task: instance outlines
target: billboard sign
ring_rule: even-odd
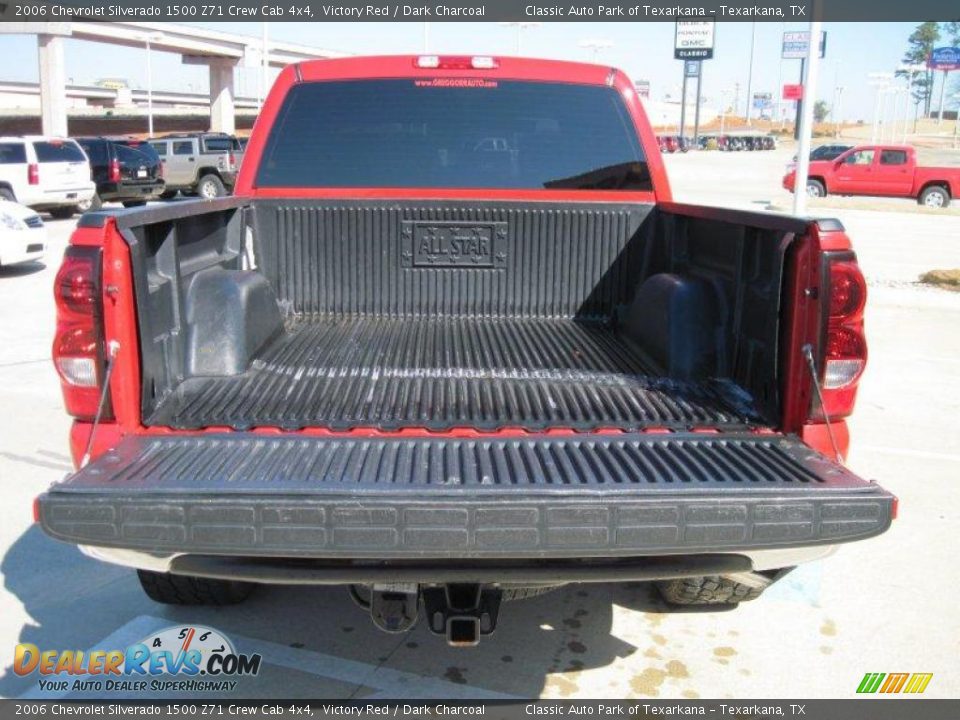
[[[677,21],[675,25],[675,39],[674,58],[685,60],[704,60],[713,58],[714,47],[715,25],[714,21],[698,22],[683,22]]]
[[[810,35],[809,31],[792,31],[783,33],[782,48],[782,59],[800,59],[809,57]],[[821,58],[825,57],[827,36],[825,31],[820,34],[819,57]]]
[[[960,69],[960,48],[954,47],[940,47],[932,50],[928,59],[927,65],[929,69],[948,71]]]
[[[638,96],[645,99],[649,99],[651,86],[650,81],[646,80],[636,80],[635,83],[635,88]]]

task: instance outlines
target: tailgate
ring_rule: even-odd
[[[41,526],[52,536],[73,543],[161,552],[341,558],[544,557],[627,556],[833,544],[878,535],[890,525],[893,496],[813,451],[795,438],[775,435],[679,433],[664,434],[532,435],[515,438],[344,438],[228,433],[187,436],[134,436],[39,498]]]

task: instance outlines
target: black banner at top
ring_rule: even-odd
[[[454,0],[398,3],[391,0],[359,1],[355,0],[57,0],[0,0],[0,22],[64,23],[74,21],[149,21],[153,22],[218,21],[320,22],[341,21],[383,22],[522,21],[578,22],[591,21],[645,22],[692,21],[741,22],[745,21],[800,22],[811,20],[854,22],[918,21],[947,21],[959,19],[960,7],[954,0],[761,0],[755,2],[732,0],[606,0],[602,2],[587,0]],[[864,42],[871,41],[866,32]]]

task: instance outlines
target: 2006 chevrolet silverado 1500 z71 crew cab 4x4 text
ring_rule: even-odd
[[[170,603],[238,601],[257,583],[345,584],[385,630],[404,630],[422,613],[431,629],[455,644],[471,644],[495,628],[500,602],[571,582],[653,580],[672,603],[736,602],[754,597],[785,569],[888,529],[894,496],[842,467],[847,425],[866,357],[863,323],[865,283],[840,223],[674,204],[649,123],[626,75],[602,66],[509,58],[431,57],[340,58],[291,66],[282,71],[254,127],[234,197],[83,216],[55,283],[59,323],[53,352],[73,426],[71,444],[79,471],[37,499],[43,530],[99,558],[135,567],[149,596]]]

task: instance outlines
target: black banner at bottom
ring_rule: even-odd
[[[34,700],[0,700],[0,719],[31,717],[70,717],[235,718],[298,718],[374,720],[392,718],[483,718],[487,720],[519,720],[535,718],[647,718],[704,717],[720,719],[738,718],[798,718],[802,720],[904,720],[956,720],[960,715],[960,700],[892,699],[879,698],[868,699],[832,700],[709,700],[687,701],[653,700],[543,700],[488,702],[382,701],[309,701],[305,700],[214,702],[185,701],[141,702],[131,701],[81,702]]]

